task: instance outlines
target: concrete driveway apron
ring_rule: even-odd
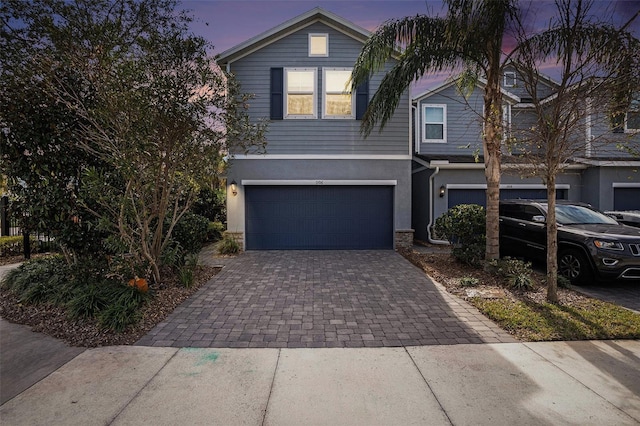
[[[179,307],[166,319],[135,344],[144,346],[258,348],[351,347],[383,347],[475,343],[516,342],[513,338],[465,302],[450,295],[440,286],[433,283],[425,274],[394,251],[249,251],[227,261],[222,271]]]

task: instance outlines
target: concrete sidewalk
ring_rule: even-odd
[[[460,425],[543,424],[630,425],[640,423],[640,341],[584,341],[579,342],[509,343],[388,348],[264,349],[217,349],[134,347],[110,347],[87,350],[27,390],[0,407],[0,420],[7,425],[199,424],[242,425]]]

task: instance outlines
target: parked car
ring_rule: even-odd
[[[558,224],[558,272],[569,279],[572,283],[581,284],[589,283],[593,280],[630,279],[640,279],[640,229],[624,225],[585,204],[558,200],[556,207],[556,220]],[[500,241],[502,254],[544,261],[546,257],[546,220],[548,208],[545,200],[505,200],[500,202]]]
[[[636,227],[640,227],[640,211],[605,211],[604,213],[610,216],[620,223],[627,225]]]

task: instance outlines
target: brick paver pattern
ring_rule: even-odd
[[[516,342],[513,338],[465,302],[449,294],[430,280],[425,274],[394,251],[248,251],[228,261],[222,271],[135,344],[151,346],[253,348],[346,347],[382,347],[497,342]]]

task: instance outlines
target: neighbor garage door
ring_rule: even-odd
[[[246,198],[246,241],[247,249],[261,250],[274,249],[393,249],[393,187],[389,186],[246,186],[245,190]]]
[[[614,189],[614,210],[640,210],[640,187],[619,187]]]
[[[485,189],[448,189],[448,208],[461,204],[478,204],[486,207],[486,194]],[[517,189],[505,188],[500,190],[500,199],[547,199],[546,189]],[[567,189],[556,189],[556,195],[557,199],[567,199]]]

